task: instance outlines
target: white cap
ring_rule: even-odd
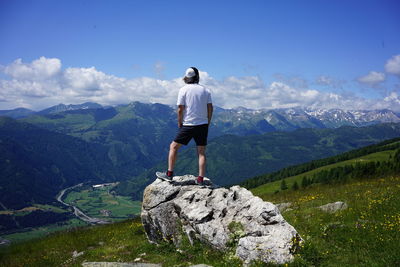
[[[188,68],[186,71],[185,77],[190,78],[194,77],[195,75],[196,77],[196,74],[193,68]]]

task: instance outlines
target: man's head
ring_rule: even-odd
[[[190,84],[199,83],[199,73],[198,69],[194,67],[191,67],[186,70],[185,77],[183,79],[186,84]]]

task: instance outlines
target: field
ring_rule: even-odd
[[[400,266],[400,253],[398,253],[400,244],[400,176],[398,172],[393,175],[382,169],[384,162],[398,160],[399,151],[387,150],[321,167],[300,175],[286,178],[289,189],[281,190],[279,181],[265,184],[251,190],[256,195],[267,201],[274,203],[290,203],[290,207],[282,212],[283,217],[296,228],[303,240],[300,249],[296,252],[295,261],[282,266]],[[134,262],[158,263],[164,266],[186,266],[203,263],[213,266],[241,266],[240,261],[234,257],[232,249],[222,252],[198,243],[190,247],[186,239],[179,249],[168,243],[157,245],[148,243],[139,217],[107,225],[86,227],[59,232],[44,238],[32,240],[0,249],[0,265],[9,266],[79,266],[85,261]],[[77,192],[70,192],[66,198],[69,202],[79,206],[90,215],[97,216],[101,209],[118,210],[121,205],[119,214],[116,210],[114,215],[127,216],[127,210],[132,211],[132,207],[127,207],[126,199],[119,200],[106,188],[99,190],[84,188]],[[324,183],[315,183],[292,190],[292,185],[296,180],[299,184],[303,175],[310,175],[325,170],[361,163],[368,164],[372,162],[381,162],[380,173]],[[343,200],[349,207],[334,213],[323,212],[319,206]],[[276,266],[271,264],[255,263],[251,266]]]
[[[64,200],[65,202],[76,206],[86,214],[93,217],[100,218],[115,222],[128,219],[140,213],[141,206],[141,202],[129,200],[129,197],[118,196],[109,192],[112,187],[106,187],[97,189],[93,189],[90,187],[85,187],[87,188],[79,191],[72,191],[68,193]],[[71,219],[61,222],[33,228],[29,228],[15,233],[3,235],[0,237],[15,242],[21,242],[36,238],[40,238],[55,232],[88,225],[89,224],[77,218],[71,213]],[[66,206],[64,210],[56,206],[35,204],[33,207],[29,207],[18,211],[2,211],[1,214],[13,214],[16,216],[20,216],[25,215],[34,210],[43,210],[57,212],[67,212],[68,210]],[[101,213],[100,210],[106,210],[111,213]],[[80,188],[75,189],[79,190]]]
[[[287,190],[281,190],[281,180],[262,185],[251,190],[256,195],[267,201],[274,203],[291,203],[290,209],[283,211],[284,218],[297,229],[305,241],[304,246],[297,260],[307,265],[336,266],[400,266],[400,255],[398,251],[400,243],[400,175],[376,175],[368,178],[358,177],[349,181],[335,182],[328,184],[312,184],[305,188],[294,190],[292,187],[295,182],[300,185],[304,175],[309,177],[322,171],[358,164],[367,164],[373,162],[387,162],[393,160],[396,150],[387,150],[321,167],[302,174],[286,178]],[[318,207],[330,203],[343,201],[349,206],[345,210],[332,214],[321,211]]]
[[[112,187],[107,186],[102,188],[85,187],[84,189],[78,188],[68,193],[64,200],[68,204],[76,206],[89,216],[99,218],[106,218],[113,221],[117,221],[129,218],[140,213],[141,206],[141,202],[137,201],[133,201],[128,197],[115,195],[112,191]],[[111,212],[108,214],[104,212],[104,211]]]
[[[284,218],[298,230],[305,242],[305,246],[300,254],[301,262],[314,265],[327,266],[400,266],[399,246],[400,242],[400,176],[354,181],[346,184],[330,185],[314,185],[306,189],[294,190],[286,190],[276,194],[262,193],[259,188],[254,190],[263,200],[278,203],[288,202],[292,203],[291,210],[283,212]],[[334,214],[327,213],[318,209],[319,206],[338,201],[347,202],[349,208]]]
[[[353,165],[357,163],[364,163],[380,161],[386,161],[395,154],[395,150],[388,150],[386,151],[378,152],[370,154],[357,158],[329,165],[324,166],[292,177],[285,178],[285,181],[290,189],[296,181],[298,185],[302,185],[301,184],[303,177],[309,177],[316,173],[320,172],[323,170],[327,170],[331,169],[335,167],[342,167],[348,165]],[[281,189],[281,180],[265,184],[251,190],[254,194],[259,195],[271,194],[276,192]]]
[[[297,229],[305,241],[294,262],[287,266],[400,266],[400,257],[398,250],[400,235],[400,176],[373,179],[365,179],[337,185],[314,185],[305,189],[283,191],[276,194],[260,194],[263,199],[274,203],[291,202],[293,210],[283,211],[284,218]],[[185,266],[202,263],[214,266],[241,266],[231,253],[218,252],[204,245],[197,244],[193,247],[186,244],[179,250],[170,244],[155,245],[148,243],[140,220],[136,218],[109,225],[88,227],[56,233],[44,238],[13,245],[0,251],[0,265],[11,266],[79,266],[84,261],[107,261],[132,262],[136,259],[141,262],[160,263],[164,266]],[[316,207],[336,201],[345,201],[350,208],[334,214],[322,212]],[[83,253],[80,257],[72,257],[74,251]],[[260,263],[253,266],[262,266]]]
[[[67,221],[57,224],[53,224],[35,228],[30,228],[23,231],[11,234],[6,235],[2,235],[2,238],[12,241],[13,243],[17,243],[37,238],[41,238],[48,235],[58,231],[66,230],[78,227],[87,226],[88,224],[76,218],[74,218]]]

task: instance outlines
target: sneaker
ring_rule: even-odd
[[[167,172],[156,172],[156,174],[157,178],[158,178],[165,181],[172,181],[173,176],[169,176],[168,177]]]
[[[204,185],[204,178],[199,176],[195,181],[196,184],[202,186]]]

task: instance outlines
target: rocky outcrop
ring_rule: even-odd
[[[339,202],[329,203],[318,208],[321,209],[321,210],[329,213],[334,213],[338,211],[347,209],[348,207],[348,206],[345,202],[337,201]]]
[[[171,183],[157,179],[144,190],[141,218],[149,241],[156,243],[167,241],[179,246],[185,235],[191,243],[196,238],[218,249],[226,250],[233,247],[237,256],[247,263],[253,260],[260,260],[266,262],[284,263],[292,260],[294,251],[300,239],[295,229],[285,221],[276,206],[257,197],[253,196],[251,192],[238,186],[234,186],[228,189],[224,188],[216,188],[209,183],[209,186],[198,186],[194,184],[195,177],[190,175],[175,177]]]
[[[82,263],[82,265],[84,267],[162,267],[162,265],[160,264],[142,263],[131,263],[113,262],[86,262]]]
[[[11,242],[11,241],[4,239],[0,237],[0,246],[5,246],[10,244]]]
[[[143,263],[132,263],[126,262],[128,263],[118,262],[86,262],[82,263],[82,265],[84,267],[162,267],[162,265],[161,264]],[[208,265],[202,264],[198,264],[196,265],[192,265],[188,267],[213,267]]]
[[[292,206],[292,203],[290,202],[286,202],[288,203],[280,203],[276,204],[276,206],[280,211],[281,212],[292,210],[290,207]]]

